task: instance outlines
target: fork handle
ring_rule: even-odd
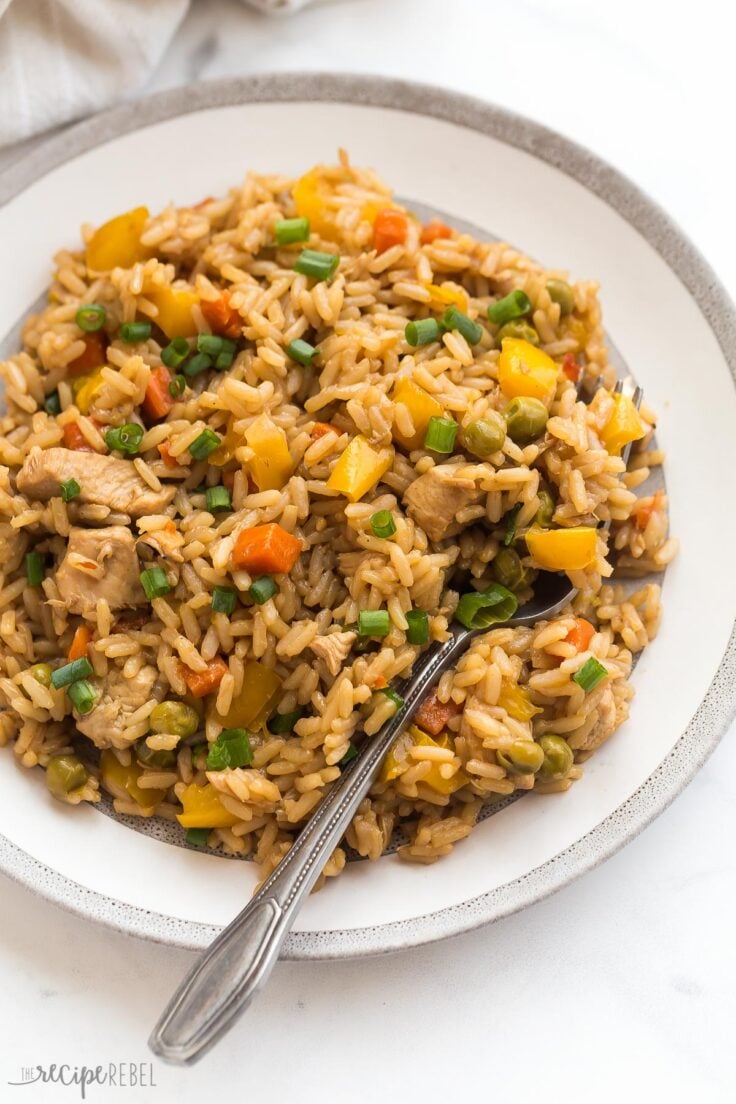
[[[350,823],[378,773],[385,754],[416,709],[422,696],[467,647],[472,632],[459,628],[449,640],[428,650],[418,671],[404,689],[404,704],[368,742],[350,768],[345,771],[322,801],[282,861],[239,915],[224,929],[185,978],[151,1034],[149,1045],[155,1054],[172,1064],[191,1064],[208,1051],[247,1007],[267,980],[300,907]]]

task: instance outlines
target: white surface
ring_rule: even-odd
[[[588,765],[585,781],[559,801],[524,800],[483,822],[448,862],[408,868],[396,855],[377,864],[354,865],[326,892],[311,897],[296,920],[296,931],[352,930],[414,919],[476,898],[524,877],[576,843],[631,797],[661,762],[700,704],[729,639],[736,605],[736,575],[729,573],[717,590],[701,588],[702,570],[712,547],[712,531],[695,519],[689,504],[696,500],[706,518],[722,513],[718,534],[723,548],[736,547],[736,512],[719,510],[731,491],[736,395],[730,373],[702,313],[654,249],[611,208],[564,173],[530,155],[461,126],[396,110],[328,103],[286,104],[262,103],[198,111],[139,129],[65,161],[0,209],[0,239],[15,262],[15,282],[0,301],[0,333],[5,332],[47,285],[49,259],[60,245],[75,242],[82,221],[98,223],[145,200],[153,210],[209,192],[217,194],[244,174],[243,147],[227,140],[232,133],[248,136],[248,165],[255,170],[298,174],[315,161],[333,159],[336,144],[349,142],[356,163],[376,166],[401,195],[505,236],[532,255],[602,281],[604,314],[618,347],[645,385],[648,400],[660,414],[657,434],[667,452],[672,525],[683,547],[664,584],[665,629],[644,656],[633,678],[638,694],[631,719]],[[0,831],[30,855],[84,887],[158,914],[215,925],[229,922],[257,881],[255,868],[161,845],[92,809],[66,810],[46,794],[41,779],[18,771],[10,755],[0,756]],[[695,594],[699,615],[710,627],[694,654],[681,648],[691,629]],[[182,180],[176,151],[210,144],[213,156],[193,163]],[[698,349],[705,386],[696,394],[688,383],[693,349]],[[416,164],[425,149],[439,150],[430,173],[417,173]],[[691,456],[711,456],[715,474],[705,482]],[[456,164],[472,164],[488,178],[481,189],[474,174],[456,175]],[[645,312],[639,308],[640,285],[657,289]],[[559,880],[568,878],[575,862],[556,863]],[[667,712],[661,710],[661,686],[669,685]],[[109,173],[110,164],[135,166],[129,172]],[[468,927],[474,918],[467,912],[454,923]],[[293,131],[288,148],[276,137]],[[158,158],[159,168],[153,180],[148,166]],[[417,935],[393,936],[410,944]],[[89,183],[105,179],[104,189]]]
[[[280,965],[265,996],[223,1047],[191,1072],[156,1067],[157,1089],[127,1090],[130,1100],[200,1101],[234,1089],[268,1103],[298,1092],[302,1101],[374,1101],[378,1094],[410,1102],[465,1092],[499,1101],[613,1099],[625,1093],[637,1099],[731,1101],[736,1088],[730,1054],[734,1012],[733,909],[736,897],[733,851],[736,756],[732,740],[724,743],[684,795],[647,832],[605,866],[526,913],[446,944],[359,964]],[[507,104],[584,142],[636,179],[675,216],[705,252],[734,295],[736,275],[729,215],[735,173],[725,132],[730,31],[714,3],[700,4],[697,19],[672,14],[662,21],[660,5],[620,2],[607,13],[580,0],[490,4],[455,1],[451,11],[433,0],[352,0],[348,4],[311,10],[275,26],[228,3],[202,4],[185,25],[154,87],[210,76],[298,67],[358,69],[433,80]],[[3,883],[3,1041],[0,1083],[16,1079],[21,1065],[146,1060],[145,1035],[191,956],[125,940],[64,915],[10,883]],[[59,1100],[77,1098],[74,1090],[51,1086],[1,1090],[2,1099]],[[91,1089],[89,1100],[126,1098],[120,1091]],[[469,30],[472,12],[482,26]]]

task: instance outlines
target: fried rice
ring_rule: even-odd
[[[633,659],[655,636],[660,620],[659,586],[647,580],[637,589],[610,578],[661,573],[675,554],[664,492],[636,494],[663,457],[653,441],[654,413],[620,409],[603,333],[597,285],[542,266],[503,242],[478,240],[436,220],[423,225],[372,171],[354,168],[342,152],[338,165],[312,168],[301,180],[250,174],[226,195],[152,215],[143,207],[83,232],[83,247],[57,253],[47,306],[23,325],[23,349],[0,365],[5,391],[0,426],[0,737],[24,767],[42,767],[53,796],[73,806],[109,795],[116,813],[180,821],[183,841],[255,859],[266,877],[360,747],[397,709],[396,686],[432,641],[446,640],[463,591],[530,597],[540,570],[565,570],[579,593],[560,617],[528,627],[490,626],[442,680],[394,748],[324,874],[338,875],[349,851],[377,860],[400,831],[400,857],[430,863],[470,833],[483,809],[521,791],[562,792],[581,776],[584,762],[629,716]],[[624,439],[635,442],[627,468],[618,456]]]

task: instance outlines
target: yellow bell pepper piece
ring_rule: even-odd
[[[149,256],[149,250],[141,244],[140,238],[149,216],[147,207],[141,206],[107,221],[95,231],[87,246],[86,253],[86,262],[89,269],[95,272],[105,272],[117,267],[127,268]]]
[[[204,787],[192,783],[186,787],[181,796],[183,812],[177,815],[177,819],[184,828],[210,828],[229,827],[237,823],[238,818],[223,806],[217,790],[208,782]]]
[[[561,367],[544,352],[523,339],[505,338],[502,342],[502,349],[498,363],[498,379],[503,394],[510,399],[519,396],[536,397],[548,405],[554,396]]]
[[[286,435],[282,429],[273,423],[267,415],[261,414],[248,428],[245,433],[245,439],[248,446],[254,450],[255,455],[248,463],[249,470],[259,490],[282,489],[291,476],[293,469],[293,465],[288,446]]]
[[[352,439],[335,466],[327,482],[327,487],[342,493],[352,502],[356,502],[374,486],[391,465],[393,457],[391,449],[375,450],[361,434]]]
[[[386,783],[400,776],[404,769],[411,746],[427,746],[453,749],[453,745],[448,735],[443,733],[435,739],[416,726],[411,726],[397,740],[384,759],[379,780]],[[461,788],[468,780],[466,773],[460,768],[451,778],[446,779],[440,774],[440,763],[434,763],[421,781],[439,793],[450,794]]]
[[[102,378],[102,367],[90,374],[79,377],[71,382],[76,405],[81,413],[85,415],[89,413],[91,403],[102,388],[104,382]]]
[[[244,727],[254,731],[262,727],[278,702],[282,681],[273,669],[258,661],[250,661],[245,665],[242,690],[233,700],[229,709],[222,719],[223,728]]]
[[[468,308],[468,296],[464,289],[458,285],[449,282],[442,285],[430,284],[424,285],[430,293],[431,298],[430,302],[435,309],[444,310],[447,306],[454,305],[464,313]]]
[[[318,168],[314,168],[301,177],[293,189],[293,197],[299,216],[308,218],[310,225],[310,229],[324,237],[330,238],[337,233],[336,209],[329,204],[334,193],[332,185]]]
[[[643,438],[646,432],[638,412],[631,398],[623,394],[615,394],[614,399],[614,406],[610,417],[601,433],[602,442],[609,453],[613,455],[619,455],[622,449],[626,444]]]
[[[100,758],[101,774],[103,782],[111,784],[113,789],[123,789],[140,806],[147,811],[152,811],[155,807],[165,796],[165,790],[140,788],[136,783],[143,772],[142,768],[135,763],[125,766],[120,762],[111,750],[103,750]]]
[[[192,308],[199,303],[199,296],[190,288],[166,287],[149,292],[146,297],[158,308],[158,313],[154,321],[161,328],[168,338],[185,337],[194,336],[197,332],[197,327],[192,314]]]
[[[519,721],[527,721],[544,711],[532,703],[528,693],[523,687],[503,681],[498,701],[498,705],[505,709],[510,716]]]
[[[527,546],[536,566],[545,570],[560,571],[568,571],[584,569],[595,561],[597,544],[597,530],[591,527],[582,526],[574,528],[541,530],[532,528],[525,534]]]
[[[396,384],[393,390],[393,401],[403,403],[410,411],[415,428],[414,434],[410,436],[404,436],[394,424],[392,432],[394,439],[410,450],[422,448],[429,422],[432,417],[441,417],[444,412],[441,404],[426,391],[408,378],[402,378]]]
[[[225,434],[221,439],[221,443],[216,450],[211,453],[208,458],[208,463],[220,467],[225,466],[228,462],[234,458],[235,450],[244,444],[244,438],[242,433],[236,433],[231,419],[228,424],[228,428]]]

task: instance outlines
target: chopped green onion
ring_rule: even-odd
[[[147,340],[150,336],[152,331],[152,324],[147,321],[141,321],[137,322],[126,322],[120,325],[119,335],[122,341],[129,343],[134,343]]]
[[[143,427],[136,423],[127,423],[123,426],[109,429],[105,434],[105,441],[109,449],[120,451],[127,455],[135,455],[138,451],[144,432]]]
[[[215,357],[222,351],[225,340],[221,335],[202,333],[198,335],[196,343],[197,350],[210,356]]]
[[[183,395],[187,385],[186,378],[180,374],[176,374],[171,380],[169,384],[169,393],[174,398],[179,398]]]
[[[64,502],[68,502],[80,494],[81,490],[80,484],[73,478],[60,483],[60,493]]]
[[[297,721],[304,715],[304,708],[298,708],[294,710],[286,713],[275,713],[269,720],[267,724],[268,730],[275,735],[284,734],[292,732]]]
[[[172,589],[165,572],[161,567],[157,566],[140,572],[140,582],[149,601],[162,596],[167,593]]]
[[[221,443],[221,438],[213,431],[209,429],[205,429],[195,440],[189,447],[190,455],[197,460],[203,460],[218,448]]]
[[[234,359],[235,350],[223,349],[216,358],[214,364],[215,371],[224,371],[231,367]]]
[[[381,691],[396,707],[396,711],[404,706],[405,700],[394,690],[390,687],[385,687]]]
[[[330,280],[335,273],[340,263],[340,256],[335,254],[306,249],[301,252],[294,266],[294,270],[299,273],[320,280]]]
[[[389,634],[390,628],[390,618],[387,610],[380,609],[378,610],[364,610],[359,612],[358,619],[358,632],[361,637],[367,637],[374,636],[383,637]]]
[[[214,743],[210,744],[207,760],[207,768],[211,770],[222,770],[228,768],[236,768],[249,765],[253,760],[253,753],[248,731],[244,728],[234,728],[222,730]]]
[[[44,576],[44,561],[42,555],[36,552],[32,552],[25,555],[25,561],[27,581],[30,587],[37,587],[41,586]]]
[[[504,539],[504,546],[509,547],[513,544],[516,538],[518,517],[523,505],[521,502],[517,502],[508,512],[506,516],[506,527]]]
[[[70,684],[67,689],[67,694],[77,712],[83,715],[87,714],[93,709],[96,698],[95,692],[91,684],[84,679],[80,679]]]
[[[56,416],[61,412],[61,405],[58,391],[54,391],[48,395],[44,403],[44,409],[49,415]]]
[[[441,329],[438,321],[434,318],[428,318],[420,320],[408,322],[405,328],[405,338],[408,344],[413,347],[422,346],[438,340],[441,333]]]
[[[59,689],[72,683],[85,678],[93,674],[93,668],[87,657],[81,657],[58,668],[51,674],[51,682],[55,689]]]
[[[441,319],[441,326],[445,331],[458,330],[470,345],[474,346],[480,341],[483,335],[483,327],[459,310],[455,305],[451,305],[444,313]]]
[[[343,768],[358,756],[358,750],[351,740],[348,750],[338,764],[339,768]]]
[[[424,441],[424,448],[440,453],[448,454],[453,451],[455,439],[460,425],[451,418],[432,416],[429,421]]]
[[[186,841],[189,845],[197,847],[206,847],[211,830],[210,828],[189,828],[186,833]]]
[[[191,378],[211,368],[213,363],[212,357],[204,353],[197,353],[188,361],[183,366],[182,370],[186,378]]]
[[[456,619],[468,629],[484,629],[493,624],[505,622],[515,614],[518,604],[516,597],[511,591],[495,582],[481,592],[470,592],[462,595],[455,612]]]
[[[97,332],[103,327],[106,320],[106,309],[100,304],[92,303],[80,307],[75,314],[75,321],[77,325],[83,332],[90,333]]]
[[[164,365],[171,368],[175,368],[182,364],[189,354],[190,350],[187,340],[184,337],[180,336],[175,338],[161,350],[161,359]]]
[[[248,592],[253,601],[260,605],[266,602],[278,592],[278,586],[271,577],[267,575],[263,575],[253,581]]]
[[[379,538],[384,539],[396,534],[396,526],[393,515],[389,510],[379,510],[370,517],[370,525],[374,535]]]
[[[286,348],[287,355],[292,359],[307,367],[311,367],[312,361],[318,351],[316,347],[301,339],[296,339],[289,344]]]
[[[231,504],[230,494],[227,488],[223,486],[216,486],[206,488],[206,496],[207,508],[210,512],[225,511],[232,509]]]
[[[518,288],[488,307],[487,314],[490,321],[500,326],[514,319],[523,317],[531,312],[532,306],[527,294]]]
[[[591,691],[604,679],[608,676],[608,670],[595,657],[590,656],[583,665],[572,677],[573,681],[576,682],[587,694]]]
[[[406,632],[407,641],[411,644],[418,645],[422,645],[427,643],[429,639],[429,619],[427,611],[420,609],[414,609],[409,611],[405,615],[408,626]]]
[[[212,594],[212,600],[211,604],[212,612],[218,612],[223,613],[229,616],[234,612],[237,601],[237,594],[234,589],[220,586],[214,586]]]
[[[301,242],[309,240],[310,232],[310,224],[308,219],[303,217],[278,220],[275,224],[274,231],[276,241],[278,245],[284,245]]]

